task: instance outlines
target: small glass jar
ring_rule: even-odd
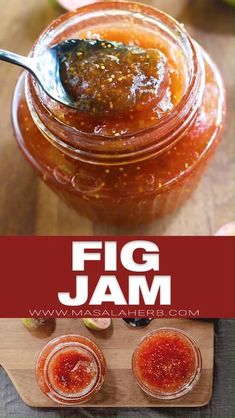
[[[76,112],[51,100],[29,74],[20,79],[16,87],[13,102],[13,124],[16,137],[22,151],[46,183],[71,206],[81,214],[96,222],[134,225],[150,221],[173,211],[182,205],[196,187],[208,161],[216,149],[220,137],[224,119],[224,90],[219,71],[204,50],[190,38],[183,26],[167,15],[151,7],[137,3],[119,1],[93,4],[62,16],[51,24],[42,34],[31,51],[31,57],[40,54],[58,42],[91,33],[106,33],[106,38],[127,43],[135,43],[144,47],[153,47],[163,44],[170,60],[181,65],[184,73],[182,96],[175,106],[158,120],[145,127],[136,122],[136,129],[119,134],[107,135],[99,131],[99,127],[89,133],[83,131],[82,124],[76,123]]]
[[[101,389],[105,377],[106,365],[104,356],[100,348],[92,341],[86,337],[75,335],[66,335],[55,338],[51,341],[43,348],[38,357],[36,363],[36,380],[42,392],[55,402],[66,405],[75,404],[79,404],[88,401],[95,393]]]
[[[165,327],[155,330],[149,333],[143,337],[134,352],[132,360],[132,370],[137,383],[142,390],[147,394],[155,398],[168,400],[175,399],[184,395],[191,391],[197,383],[201,375],[202,363],[201,352],[195,341],[185,332],[178,329]]]

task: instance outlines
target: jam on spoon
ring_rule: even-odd
[[[61,81],[66,91],[75,103],[78,110],[100,116],[104,115],[110,117],[125,114],[129,112],[139,112],[145,110],[150,107],[156,107],[163,97],[168,86],[169,82],[167,66],[167,60],[164,54],[156,49],[144,49],[134,46],[130,46],[117,42],[111,42],[103,40],[81,40],[76,39],[63,42],[60,46],[59,53]],[[74,42],[74,48],[70,47]]]
[[[82,112],[105,116],[120,115],[136,111],[137,112],[156,107],[163,97],[169,84],[167,64],[167,57],[157,49],[144,49],[134,46],[128,46],[118,42],[111,42],[103,40],[75,39],[70,39],[55,45],[40,55],[33,58],[29,57],[24,57],[14,53],[0,49],[0,59],[20,66],[28,70],[36,79],[48,96],[60,103]]]

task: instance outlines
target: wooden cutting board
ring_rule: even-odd
[[[51,339],[62,334],[75,333],[90,337],[102,348],[107,362],[107,373],[104,385],[100,391],[88,403],[81,405],[88,407],[173,407],[179,406],[184,407],[193,407],[204,406],[209,402],[212,393],[214,346],[214,332],[213,323],[199,320],[167,319],[155,319],[145,328],[130,328],[120,319],[114,319],[112,326],[107,331],[99,332],[90,330],[85,327],[80,319],[58,319],[50,323],[44,328],[31,332],[25,328],[19,319],[0,319],[0,363],[8,374],[19,394],[26,404],[33,407],[60,407],[60,405],[53,402],[44,395],[37,386],[34,374],[34,367],[37,356],[44,345]],[[179,328],[188,332],[193,336],[201,349],[203,364],[202,375],[197,385],[192,392],[177,400],[167,401],[151,399],[144,394],[134,381],[131,368],[131,360],[133,351],[141,337],[151,330],[163,326],[169,326]]]

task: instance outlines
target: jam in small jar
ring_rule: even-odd
[[[30,74],[23,75],[17,85],[13,100],[13,124],[16,137],[22,151],[42,178],[60,197],[81,214],[95,222],[133,225],[150,222],[156,218],[172,212],[181,206],[194,190],[219,142],[224,122],[225,105],[223,84],[218,69],[208,55],[190,36],[181,24],[162,12],[144,4],[132,2],[114,2],[110,1],[92,4],[61,16],[44,31],[35,44],[31,52],[32,57],[40,55],[57,43],[72,39],[88,39],[97,43],[103,40],[110,48],[109,56],[103,51],[83,57],[81,52],[64,71],[70,94],[80,98],[80,109],[76,110],[60,104],[48,97]],[[113,48],[114,43],[121,43],[126,48]]]
[[[159,399],[175,399],[184,395],[191,391],[198,381],[200,377],[202,365],[201,353],[195,341],[187,334],[179,329],[169,328],[161,328],[147,334],[140,342],[133,355],[132,366],[133,372],[137,383],[146,394]]]
[[[74,404],[79,404],[88,401],[96,392],[100,390],[104,381],[106,366],[104,355],[98,346],[92,341],[86,337],[75,335],[65,335],[54,339],[47,344],[39,354],[36,364],[36,380],[42,392],[55,402],[67,405]]]

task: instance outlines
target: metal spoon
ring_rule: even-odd
[[[86,46],[86,41],[77,40],[71,40],[69,41],[63,42],[56,45],[49,49],[41,55],[31,58],[16,54],[12,52],[0,49],[0,60],[8,62],[17,65],[26,69],[34,76],[41,86],[45,93],[53,99],[62,104],[73,108],[77,108],[77,105],[65,90],[61,81],[60,69],[63,56],[66,52],[72,51],[75,47],[78,48],[82,45]]]
[[[127,54],[133,54],[138,61],[138,57],[149,56],[147,50],[134,46],[128,46],[121,43],[102,40],[71,39],[60,43],[52,47],[42,54],[35,57],[25,57],[8,51],[0,50],[0,59],[22,67],[29,71],[36,79],[48,96],[60,103],[67,106],[84,111],[89,110],[91,106],[94,106],[94,97],[87,95],[85,90],[81,100],[75,100],[69,92],[63,79],[63,71],[70,59],[74,64],[74,60],[85,59],[90,57],[96,53],[101,52],[109,57],[111,53],[119,53],[119,57],[123,57]],[[164,78],[160,77],[156,86],[151,86],[159,90]],[[161,73],[156,65],[156,74]],[[97,103],[97,107],[102,104],[95,101],[95,106]],[[96,84],[99,84],[99,80],[96,80]],[[160,94],[158,99],[160,101]],[[76,76],[79,78],[79,74]],[[159,54],[161,53],[156,50]]]

